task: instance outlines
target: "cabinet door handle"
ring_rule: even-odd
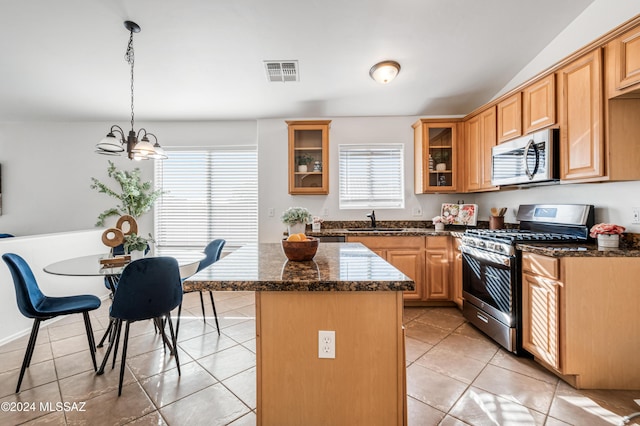
[[[482,315],[478,312],[476,312],[476,314],[477,318],[484,322],[488,324],[489,321],[488,318]]]

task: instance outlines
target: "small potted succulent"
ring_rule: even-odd
[[[455,221],[455,217],[451,215],[447,216],[437,216],[433,218],[432,219],[436,231],[443,231],[444,229],[445,224],[451,224]]]
[[[305,208],[301,207],[290,207],[284,212],[281,217],[281,221],[288,226],[288,231],[290,235],[298,233],[304,233],[306,228],[306,224],[311,222],[313,217],[309,211]]]
[[[296,161],[298,166],[298,172],[307,172],[308,170],[308,165],[314,161],[313,157],[307,154],[301,154],[296,157]]]

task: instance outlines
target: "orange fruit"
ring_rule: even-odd
[[[306,235],[304,233],[301,233],[297,234],[300,238],[301,241],[306,241],[307,239]]]
[[[287,241],[301,241],[301,239],[300,234],[291,234],[287,239]]]

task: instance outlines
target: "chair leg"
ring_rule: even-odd
[[[115,366],[115,365],[117,354],[120,339],[122,326],[122,320],[118,318],[117,322],[118,321],[116,325],[117,327],[115,331],[114,350],[112,365],[112,370]]]
[[[119,320],[111,318],[110,321],[113,325],[113,328],[110,334],[109,339],[109,344],[100,367],[97,371],[96,375],[101,375],[104,373],[104,369],[109,359],[112,350],[115,343],[116,330],[118,326],[118,322]]]
[[[86,310],[83,314],[84,321],[88,340],[90,352],[94,368],[94,371],[97,371],[97,367],[95,354],[96,350],[94,337],[93,332],[91,325],[89,314]]]
[[[104,342],[111,333],[113,329],[114,320],[110,320],[109,323],[108,327],[105,332],[98,345],[96,346],[99,348],[103,347]]]
[[[173,344],[173,353],[175,357],[178,373],[180,377],[181,373],[181,372],[179,360],[177,344],[177,337],[175,333],[174,332],[173,325],[170,317],[170,313],[169,312],[167,319],[168,317],[169,328],[171,337]]]
[[[175,332],[176,336],[176,340],[177,340],[179,331],[181,314],[182,304],[182,302],[181,302],[178,308],[177,320],[176,325]]]
[[[18,393],[20,389],[24,374],[26,369],[30,364],[31,359],[34,349],[39,329],[40,322],[43,320],[36,318],[34,321],[30,337],[23,361],[16,389],[16,393]]]
[[[119,379],[118,396],[121,396],[122,390],[122,386],[125,368],[127,348],[129,333],[130,322],[127,320],[126,324],[122,356],[121,366]]]
[[[209,293],[213,309],[214,316],[217,329],[218,335],[220,335],[220,330],[219,325],[216,308],[213,296],[212,291],[209,291]]]
[[[206,322],[206,317],[204,305],[203,296],[201,290],[199,293],[201,304],[202,314],[203,318],[203,322],[207,323]]]

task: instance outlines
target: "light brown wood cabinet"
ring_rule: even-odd
[[[404,301],[420,301],[425,299],[425,237],[413,236],[401,237],[391,236],[347,236],[347,242],[359,242],[386,260],[415,282],[415,289],[412,291],[404,291]]]
[[[465,158],[465,164],[467,168],[465,187],[466,192],[475,192],[491,190],[496,190],[498,187],[491,185],[491,148],[497,144],[496,128],[497,124],[496,117],[496,107],[494,106],[476,115],[465,121],[465,142],[464,146]]]
[[[556,98],[555,75],[553,73],[531,84],[523,89],[523,113],[522,118],[523,133],[526,134],[556,124]]]
[[[560,140],[561,180],[597,180],[605,176],[605,161],[603,123],[602,49],[596,49],[571,63],[558,71],[558,79],[560,95]]]
[[[360,242],[415,281],[415,291],[404,291],[404,302],[414,305],[427,304],[451,304],[452,299],[451,280],[451,236],[429,236],[425,237],[413,236],[347,236],[347,242]]]
[[[462,309],[463,301],[463,294],[462,276],[463,270],[462,257],[462,253],[460,249],[461,242],[461,238],[452,238],[452,242],[453,250],[451,251],[452,259],[451,271],[452,283],[452,299],[459,309]]]
[[[558,258],[525,252],[522,257],[523,297],[523,347],[532,353],[537,361],[578,389],[640,389],[640,329],[640,323],[637,318],[637,307],[640,300],[640,282],[632,277],[640,276],[640,259],[631,257],[564,257]]]
[[[516,93],[497,104],[497,132],[498,144],[522,135],[522,93]]]
[[[287,121],[289,146],[289,193],[298,195],[305,194],[328,194],[329,190],[329,131],[330,119],[321,121]]]
[[[640,89],[640,28],[635,28],[618,37],[607,45],[607,55],[609,56],[607,66],[607,74],[611,75],[613,79],[613,83],[609,88],[608,95],[610,98],[625,94],[635,90]]]
[[[427,119],[422,119],[413,124],[414,132],[414,193],[426,193],[455,192],[459,191],[460,171],[458,165],[459,122],[453,121],[444,122]]]

